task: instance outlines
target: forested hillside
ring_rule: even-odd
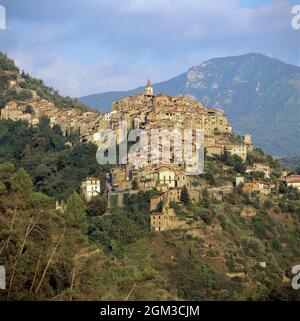
[[[31,175],[36,190],[46,194],[51,197],[55,197],[56,200],[65,200],[69,195],[75,191],[79,191],[81,181],[88,176],[94,175],[104,178],[108,167],[100,166],[96,160],[96,155],[97,147],[92,144],[79,144],[75,134],[67,139],[63,136],[59,127],[57,126],[50,128],[48,118],[42,119],[37,127],[30,127],[24,122],[0,121],[0,163],[7,161],[11,161],[19,168],[24,168]],[[72,148],[70,145],[70,140],[75,144]]]
[[[178,220],[184,222],[185,228],[156,233],[150,230],[150,199],[160,192],[155,189],[124,197],[124,206],[108,208],[106,191],[105,178],[111,167],[99,165],[96,160],[97,145],[81,143],[76,132],[67,137],[63,135],[59,126],[50,127],[48,118],[42,117],[34,127],[23,121],[0,120],[0,265],[5,266],[7,275],[7,289],[0,292],[0,300],[279,300],[299,300],[299,293],[291,288],[291,268],[299,263],[300,253],[300,191],[287,186],[282,177],[283,168],[281,162],[257,148],[249,152],[245,161],[237,155],[230,155],[226,149],[220,156],[205,156],[205,170],[203,174],[193,177],[191,184],[202,194],[198,201],[192,202],[188,190],[184,188],[179,202],[170,204]],[[39,82],[26,75],[18,76],[18,71],[11,60],[2,55],[0,98],[3,104],[18,95],[31,95],[38,90],[40,96],[53,101],[61,107],[76,107],[77,102],[59,96]],[[80,193],[80,184],[88,175],[101,178],[102,193],[88,202]],[[237,175],[242,175],[248,183],[259,179],[273,186],[269,194],[263,195],[256,191],[250,193],[243,190],[242,185],[232,187]],[[270,166],[270,178],[265,177],[265,172],[246,172],[246,169],[258,163]],[[231,185],[230,193],[219,198],[210,195],[209,190],[226,186]],[[240,142],[242,138],[232,133],[230,140]]]
[[[181,205],[173,204],[177,217],[190,222],[192,229],[155,233],[149,231],[150,197],[158,191],[142,192],[125,200],[125,208],[114,208],[107,211],[104,198],[100,196],[88,203],[77,193],[81,178],[87,175],[105,172],[104,168],[97,166],[93,157],[95,150],[93,145],[83,145],[74,143],[74,147],[64,145],[65,139],[56,128],[50,129],[45,118],[38,127],[29,129],[24,123],[1,122],[0,185],[0,265],[6,265],[8,278],[8,289],[0,293],[1,299],[20,300],[90,300],[253,300],[298,299],[297,292],[290,288],[291,269],[300,257],[300,193],[283,185],[278,192],[261,201],[257,194],[249,195],[238,189],[221,201],[209,197],[205,191],[200,203],[191,203],[188,196]],[[245,167],[239,158],[226,156],[219,158],[206,158],[206,173],[195,178],[194,185],[207,186],[220,186],[240,173],[244,173]],[[272,167],[272,176],[275,181],[281,170],[280,163],[257,149],[248,159],[249,163],[259,161],[268,162]],[[55,201],[59,195],[63,195],[65,212],[55,211]],[[242,218],[241,213],[246,208],[250,209],[256,216]],[[227,172],[221,171],[225,164],[231,169]]]
[[[284,165],[292,171],[297,172],[299,175],[300,173],[300,157],[293,157],[291,158],[284,158],[282,161]]]
[[[201,204],[187,205],[179,209],[178,215],[186,216],[197,222],[199,232],[194,235],[176,231],[159,234],[149,232],[147,211],[150,194],[141,193],[130,200],[124,209],[114,209],[109,215],[99,216],[88,216],[86,205],[78,194],[73,194],[68,198],[64,213],[53,210],[53,201],[48,196],[34,191],[32,182],[28,174],[23,170],[16,170],[13,165],[7,163],[0,165],[0,200],[1,206],[0,225],[0,264],[6,266],[8,275],[8,290],[0,292],[0,299],[23,300],[90,300],[169,300],[173,299],[200,300],[252,300],[297,299],[297,294],[284,279],[289,276],[290,266],[296,263],[299,253],[299,197],[292,193],[286,195],[280,204],[275,206],[269,201],[260,206],[254,203],[258,214],[253,220],[245,220],[237,215],[237,204],[249,203],[249,199],[242,195],[230,199],[222,204],[205,199]],[[266,262],[266,268],[259,265],[261,261]],[[227,275],[236,275],[233,279]],[[287,271],[286,275],[281,271]]]

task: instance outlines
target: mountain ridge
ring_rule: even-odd
[[[297,122],[300,118],[300,67],[285,63],[277,59],[262,54],[250,53],[244,55],[210,59],[190,68],[184,73],[165,81],[153,85],[155,92],[171,95],[187,94],[193,96],[208,106],[221,108],[225,111],[234,128],[240,133],[251,132],[254,138],[254,144],[279,157],[292,157],[300,154],[300,130]],[[142,91],[143,87],[138,87],[132,90],[109,92],[82,97],[78,99],[87,105],[102,111],[109,111],[112,101],[122,97],[132,95]]]

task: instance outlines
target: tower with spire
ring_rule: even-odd
[[[147,84],[144,91],[144,95],[149,98],[153,98],[154,94],[154,90],[152,86],[151,82],[148,78]]]

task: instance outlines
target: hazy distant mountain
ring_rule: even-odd
[[[300,67],[287,64],[261,54],[247,54],[240,56],[212,59],[192,68],[179,76],[167,81],[154,85],[155,92],[173,95],[184,94],[189,94],[204,102],[209,108],[214,106],[224,109],[232,124],[234,129],[240,133],[251,132],[254,138],[254,144],[275,155],[288,157],[300,154]],[[116,99],[142,91],[143,87],[125,92],[111,92],[79,98],[83,103],[103,111],[110,110],[111,102]]]

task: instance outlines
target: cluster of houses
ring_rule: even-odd
[[[81,191],[85,198],[89,201],[94,197],[100,195],[104,190],[107,197],[108,209],[116,207],[123,207],[125,198],[135,194],[141,191],[148,191],[154,189],[158,190],[158,195],[153,196],[150,201],[150,225],[152,230],[157,231],[163,231],[172,229],[183,228],[187,223],[179,219],[175,214],[172,203],[180,204],[182,200],[182,194],[183,188],[186,188],[192,201],[198,202],[203,198],[204,187],[194,187],[192,183],[192,179],[181,169],[174,165],[163,165],[151,167],[146,167],[140,170],[136,170],[128,165],[124,165],[111,171],[106,178],[105,186],[101,186],[100,179],[93,177],[89,177],[84,180],[81,185]],[[256,163],[247,168],[247,173],[260,173],[262,177],[252,181],[247,180],[241,176],[236,177],[235,183],[226,186],[205,188],[208,197],[216,200],[223,201],[229,194],[233,193],[234,189],[240,186],[244,192],[249,194],[256,193],[262,199],[278,187],[271,181],[271,170],[269,164]],[[300,189],[300,175],[287,175],[287,173],[282,175],[282,179],[289,186]]]
[[[138,128],[148,130],[153,128],[158,129],[172,129],[183,130],[187,128],[194,130],[198,129],[203,130],[205,135],[204,142],[206,150],[208,155],[221,155],[225,146],[229,153],[239,155],[242,159],[246,159],[247,151],[252,148],[251,135],[245,135],[243,142],[237,143],[232,143],[229,138],[232,130],[227,118],[222,110],[207,108],[200,102],[188,96],[171,96],[160,94],[155,97],[153,88],[149,80],[143,93],[128,97],[123,98],[113,102],[111,113],[102,114],[92,111],[83,111],[76,109],[64,109],[56,107],[53,103],[39,97],[35,91],[32,91],[32,98],[21,101],[14,101],[7,103],[5,107],[1,110],[1,119],[21,120],[26,121],[32,126],[37,125],[43,116],[47,116],[50,120],[50,126],[59,125],[65,136],[69,136],[73,130],[78,132],[82,142],[91,142],[99,144],[99,131],[102,129],[118,129],[120,122],[126,122],[128,131]]]
[[[30,100],[9,102],[1,111],[1,119],[22,120],[26,121],[32,126],[36,126],[44,115],[50,119],[51,126],[59,125],[66,136],[70,135],[74,129],[78,132],[82,142],[92,142],[100,146],[99,133],[100,129],[118,129],[120,122],[126,122],[127,130],[138,129],[150,130],[155,129],[175,129],[181,131],[185,129],[200,130],[204,131],[204,146],[208,156],[223,155],[225,148],[230,155],[238,155],[245,162],[248,152],[253,149],[251,134],[246,134],[240,142],[232,141],[232,129],[223,111],[215,108],[207,108],[200,102],[188,96],[171,96],[160,94],[155,96],[153,88],[150,81],[148,81],[143,93],[119,99],[112,104],[112,112],[104,114],[90,111],[82,111],[75,109],[59,109],[52,103],[42,99],[34,92]],[[88,202],[94,197],[99,195],[105,190],[108,202],[108,208],[123,206],[125,198],[140,191],[157,190],[159,194],[151,199],[150,210],[150,219],[152,230],[161,231],[180,227],[182,223],[176,216],[172,207],[172,202],[180,203],[183,188],[187,189],[192,201],[199,201],[202,196],[202,191],[194,187],[188,173],[186,164],[178,165],[172,162],[175,146],[171,144],[170,149],[171,155],[170,162],[165,163],[161,161],[155,164],[146,161],[142,166],[128,164],[116,166],[106,177],[105,187],[101,186],[100,178],[88,177],[81,183],[81,190]],[[264,173],[263,177],[249,182],[243,177],[236,177],[235,187],[242,186],[243,190],[248,193],[256,192],[262,195],[269,195],[275,186],[270,182],[271,172],[269,165],[257,163],[247,169],[247,174],[256,173]],[[228,194],[233,192],[234,185],[217,188],[207,188],[209,197],[221,199]],[[287,185],[300,189],[300,175],[291,175],[284,178]],[[162,147],[160,142],[159,150],[162,154]]]
[[[56,107],[53,103],[39,97],[34,90],[32,93],[32,98],[21,101],[12,101],[7,103],[5,107],[1,109],[1,113],[0,117],[2,120],[25,121],[31,126],[35,126],[38,125],[42,117],[48,117],[50,121],[50,126],[58,125],[65,136],[69,136],[72,131],[77,132],[83,141],[85,138],[90,136],[101,127],[101,123],[104,119],[104,116],[99,113],[92,111],[82,111],[78,109],[71,108],[65,109]]]
[[[291,187],[296,188],[300,190],[300,175],[293,174],[291,175],[286,176],[285,180],[287,184],[288,187]]]
[[[119,99],[112,104],[112,111],[104,116],[105,122],[102,123],[103,128],[112,129],[118,129],[120,122],[125,122],[128,130],[137,129],[151,130],[152,129],[175,129],[180,131],[185,129],[198,130],[203,130],[204,134],[204,144],[208,155],[222,155],[225,146],[229,154],[235,154],[245,160],[247,156],[247,152],[252,149],[252,139],[250,134],[246,134],[243,141],[236,143],[230,141],[232,130],[227,118],[222,110],[214,108],[207,108],[200,102],[188,96],[170,96],[162,94],[155,95],[149,80],[143,93]],[[98,133],[96,131],[93,135],[86,139],[97,144],[101,144]]]

